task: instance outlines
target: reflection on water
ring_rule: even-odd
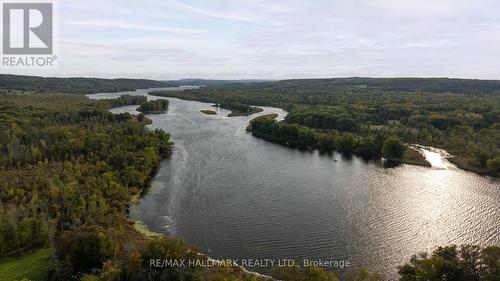
[[[452,157],[450,154],[443,150],[430,147],[428,147],[420,145],[411,145],[411,147],[412,147],[421,153],[425,158],[432,166],[432,168],[437,169],[458,169],[455,165],[448,161],[447,158]]]
[[[167,114],[147,116],[154,121],[152,128],[162,128],[171,133],[176,144],[171,159],[164,160],[147,194],[132,211],[132,216],[140,219],[154,231],[177,236],[196,246],[214,258],[273,258],[346,260],[384,273],[392,279],[396,277],[396,266],[408,260],[413,254],[451,243],[471,243],[483,245],[500,244],[500,181],[455,169],[439,169],[402,165],[385,169],[381,163],[335,153],[325,154],[291,149],[255,138],[244,131],[251,117],[227,118],[224,110],[218,115],[204,115],[199,110],[211,106],[203,103],[170,99],[170,108]],[[135,105],[114,110],[115,112],[134,111]],[[286,114],[279,109],[265,108],[264,114],[275,112]],[[249,268],[266,273],[265,269]],[[437,157],[429,151],[428,158]]]

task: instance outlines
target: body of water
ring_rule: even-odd
[[[440,245],[469,243],[483,245],[500,245],[500,181],[460,170],[450,165],[438,163],[439,154],[430,150],[434,168],[404,165],[385,169],[379,161],[369,162],[357,157],[345,156],[338,153],[324,154],[288,148],[253,137],[245,129],[250,119],[262,114],[279,113],[281,119],[286,113],[279,109],[266,107],[262,113],[249,117],[225,117],[229,111],[220,110],[218,115],[204,115],[199,109],[211,109],[210,104],[169,98],[170,106],[167,114],[147,116],[153,120],[152,128],[160,128],[171,133],[175,145],[172,157],[163,161],[157,175],[153,178],[151,187],[140,203],[132,208],[131,216],[144,222],[151,230],[178,237],[197,247],[204,253],[214,258],[253,259],[303,259],[348,261],[356,266],[363,266],[382,273],[392,280],[397,278],[397,266],[407,262],[414,253],[429,251]],[[112,110],[114,112],[135,112],[136,105]],[[93,97],[104,98],[116,97],[121,94],[100,94]],[[248,268],[252,270],[267,273],[268,268]],[[148,90],[139,90],[133,94],[146,94]]]

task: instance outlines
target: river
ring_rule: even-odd
[[[410,259],[411,255],[423,251],[430,251],[439,245],[458,244],[500,245],[500,181],[458,169],[439,160],[439,154],[433,151],[428,152],[434,166],[429,168],[406,165],[388,168],[379,161],[366,161],[360,158],[337,153],[325,154],[288,148],[253,137],[245,131],[248,121],[261,114],[278,113],[282,119],[286,113],[281,109],[264,107],[264,112],[250,117],[225,117],[229,111],[220,110],[218,115],[204,115],[199,109],[211,109],[210,104],[169,98],[170,106],[167,114],[147,115],[153,122],[150,128],[161,128],[170,133],[175,144],[172,157],[163,161],[147,193],[131,211],[131,216],[144,222],[151,230],[183,239],[213,258],[252,259],[296,259],[348,261],[355,266],[363,266],[386,275],[391,281],[397,278],[397,267]],[[135,113],[136,106],[126,106],[111,111]],[[124,93],[91,95],[94,98],[112,98]],[[268,273],[268,268],[252,267],[248,270]],[[131,94],[145,95],[148,90],[139,90]],[[331,268],[335,271],[342,272],[341,268]]]

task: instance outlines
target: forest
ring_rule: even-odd
[[[153,92],[154,95],[165,96],[223,104],[228,103],[237,103],[256,106],[274,106],[286,109],[289,113],[283,122],[264,120],[254,123],[250,129],[254,135],[285,144],[314,147],[327,150],[338,150],[370,157],[383,156],[383,145],[389,137],[393,144],[395,139],[405,144],[419,144],[444,149],[455,156],[449,160],[460,167],[482,174],[500,176],[500,82],[494,81],[447,79],[385,79],[347,78],[345,79],[326,79],[292,80],[258,83],[235,83],[178,92]]]
[[[128,114],[113,115],[106,110],[112,106],[128,104],[130,100],[91,101],[82,96],[54,94],[42,95],[0,95],[0,147],[2,155],[0,163],[1,170],[0,195],[0,254],[5,255],[20,254],[31,249],[48,247],[53,249],[52,280],[69,280],[71,276],[80,275],[101,264],[104,260],[120,254],[120,241],[124,242],[131,231],[126,219],[127,205],[131,194],[139,192],[147,183],[150,175],[162,159],[170,154],[172,144],[167,133],[159,130],[153,131],[147,129],[132,116]]]
[[[0,74],[0,92],[17,91],[32,91],[35,93],[68,93],[89,94],[103,92],[108,92],[131,91],[143,88],[157,88],[171,86],[168,83],[159,81],[142,79],[111,79],[89,78],[65,78],[49,77],[27,76]]]
[[[91,100],[82,95],[12,90],[0,92],[0,280],[15,280],[24,277],[34,280],[130,281],[149,280],[264,280],[268,278],[246,272],[237,267],[178,267],[156,268],[150,266],[149,259],[208,259],[195,248],[173,237],[150,237],[139,231],[137,224],[128,217],[128,207],[132,197],[144,191],[162,159],[170,156],[173,144],[167,131],[147,129],[145,115],[111,114],[108,110],[113,107],[146,104],[146,97],[126,96],[109,100]],[[381,155],[388,158],[400,158],[406,143],[431,144],[459,152],[462,144],[463,156],[477,166],[477,151],[485,151],[483,162],[490,169],[498,158],[498,97],[492,94],[474,95],[452,93],[380,92],[373,89],[355,89],[293,94],[275,85],[266,92],[244,90],[249,85],[227,87],[168,93],[189,99],[205,99],[218,104],[271,105],[284,107],[291,113],[284,122],[276,122],[273,116],[254,119],[249,126],[253,132],[301,146],[313,146],[323,149],[334,149],[369,155]],[[397,269],[401,280],[468,280],[491,281],[500,279],[500,248],[463,245],[440,247],[431,253],[408,257],[408,262]],[[316,267],[275,268],[272,275],[281,280],[294,281],[339,280],[335,274]],[[381,275],[362,268],[352,268],[343,279],[348,281],[385,280]],[[21,276],[17,271],[21,269],[31,274]],[[27,269],[24,262],[34,265]]]

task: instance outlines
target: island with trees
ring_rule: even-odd
[[[141,103],[137,110],[138,111],[145,114],[159,114],[166,113],[168,109],[169,103],[169,101],[164,99],[160,99],[156,100],[153,100]]]
[[[213,106],[227,109],[232,111],[227,115],[229,117],[246,116],[261,112],[263,111],[263,109],[245,104],[241,103],[234,102],[228,103],[223,102],[223,103],[218,102]]]

